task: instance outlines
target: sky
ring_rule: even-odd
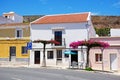
[[[11,12],[11,11],[21,15],[43,15],[60,14],[74,13],[91,12],[92,14],[93,15],[101,15],[120,16],[120,0],[0,0],[0,15],[2,15],[4,13]]]

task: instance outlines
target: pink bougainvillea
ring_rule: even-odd
[[[90,40],[86,41],[87,40],[81,40],[83,41],[79,41],[70,43],[70,47],[74,48],[78,48],[78,46],[82,46],[93,47],[101,47],[105,48],[110,46],[108,43],[99,41]]]

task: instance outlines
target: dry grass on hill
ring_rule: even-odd
[[[92,20],[94,27],[99,28],[103,28],[107,27],[112,28],[120,28],[120,16],[92,16]]]

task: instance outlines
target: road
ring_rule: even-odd
[[[92,72],[77,70],[60,69],[54,69],[38,68],[4,68],[0,67],[0,80],[120,80],[120,76],[119,76],[108,74],[96,72]]]

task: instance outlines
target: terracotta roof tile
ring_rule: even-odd
[[[89,13],[81,13],[77,14],[71,14],[57,15],[52,15],[44,16],[32,22],[31,24],[47,24],[60,23],[67,23],[80,22],[86,22],[89,15]]]

